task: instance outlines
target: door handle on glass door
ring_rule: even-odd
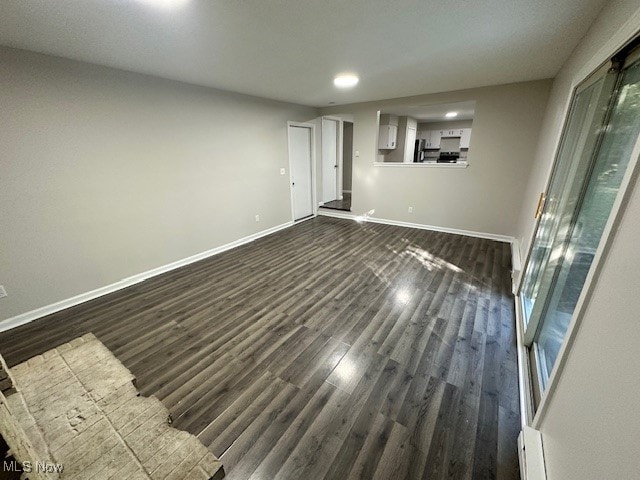
[[[546,196],[544,191],[540,195],[535,214],[534,219],[538,220],[542,215],[546,200]]]

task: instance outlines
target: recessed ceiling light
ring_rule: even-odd
[[[180,7],[186,4],[190,0],[137,0],[138,2],[146,4],[151,6],[160,8],[165,9],[172,9]]]
[[[459,112],[449,112],[445,114],[445,117],[450,118],[452,118],[457,117],[458,113]]]
[[[334,79],[334,85],[339,88],[347,88],[354,87],[359,81],[358,75],[350,74],[339,74]]]

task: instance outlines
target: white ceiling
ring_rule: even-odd
[[[553,77],[594,19],[605,0],[305,0],[0,0],[0,44],[247,94],[317,106],[355,102]],[[358,87],[342,92],[332,85],[334,75],[344,71],[356,72],[361,78]]]
[[[476,101],[469,101],[465,102],[447,103],[442,104],[390,107],[381,110],[381,113],[387,114],[391,114],[399,116],[408,116],[423,122],[437,122],[448,121],[471,120],[474,118],[475,108]],[[457,116],[452,118],[448,118],[444,115],[449,112],[457,112]]]

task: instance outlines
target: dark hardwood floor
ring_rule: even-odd
[[[171,411],[175,426],[196,434],[222,460],[229,479],[337,479],[360,478],[391,479],[518,479],[516,439],[519,421],[513,297],[510,293],[510,245],[487,240],[392,226],[319,217],[241,247],[1,334],[0,351],[11,365],[91,331],[137,376],[140,392],[160,398]]]

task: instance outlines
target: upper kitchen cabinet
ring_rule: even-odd
[[[386,115],[384,114],[380,116],[380,122],[378,140],[378,149],[386,150],[395,149],[397,146],[398,116],[392,115]]]
[[[440,148],[440,138],[460,138],[460,143],[459,147],[462,149],[467,149],[469,148],[471,133],[472,128],[462,128],[460,129],[448,129],[436,131],[431,131],[426,133],[430,134],[430,138],[434,138],[434,134],[438,133],[440,137],[438,140],[438,148]],[[426,148],[430,148],[427,143]],[[436,143],[432,141],[431,143]]]
[[[450,129],[440,130],[439,132],[442,138],[462,137],[464,134],[465,130],[471,130],[469,129],[462,128],[462,129],[457,128],[455,129]]]
[[[397,140],[397,126],[393,125],[381,125],[379,129],[379,133],[378,146],[379,149],[395,149]]]
[[[435,130],[427,130],[423,132],[424,148],[431,149],[439,149],[441,145],[441,141],[442,135],[441,131]]]

